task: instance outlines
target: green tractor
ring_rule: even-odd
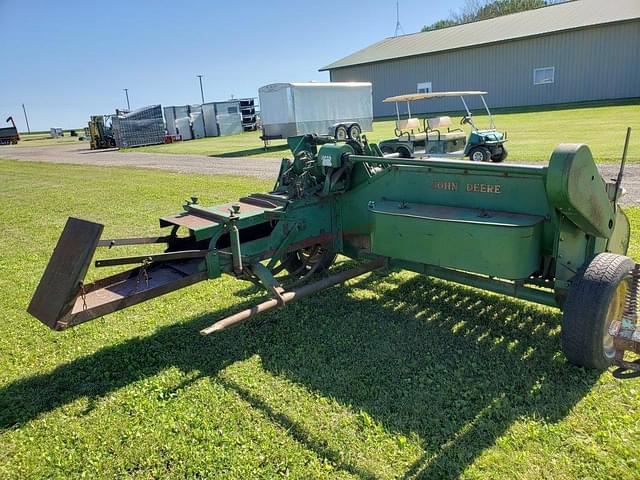
[[[497,130],[492,116],[484,97],[488,93],[479,91],[466,91],[464,92],[437,92],[409,94],[386,98],[383,102],[395,102],[397,117],[395,131],[396,138],[382,141],[379,145],[384,155],[405,158],[419,158],[440,157],[466,159],[473,161],[484,162],[503,162],[507,156],[505,144],[507,140],[506,134]],[[450,115],[422,119],[422,125],[418,117],[412,117],[410,103],[416,101],[440,98],[445,97],[460,97],[466,113],[455,129]],[[479,129],[464,97],[479,96],[489,118],[489,128]],[[399,103],[406,102],[407,108],[407,118],[401,118]],[[468,139],[463,128],[465,124],[470,125],[471,129]]]

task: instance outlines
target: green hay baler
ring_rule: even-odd
[[[376,269],[400,268],[562,309],[562,349],[571,363],[600,370],[614,364],[638,371],[639,364],[625,360],[625,351],[640,352],[640,330],[637,324],[636,301],[640,270],[626,254],[630,235],[629,221],[617,202],[622,186],[602,178],[586,145],[560,144],[545,166],[536,166],[458,161],[385,158],[377,145],[362,140],[337,143],[332,138],[308,135],[288,139],[294,158],[284,159],[272,192],[251,194],[231,203],[215,206],[200,205],[196,196],[185,202],[182,212],[159,219],[166,233],[152,238],[101,239],[102,225],[70,217],[27,311],[54,330],[62,330],[175,290],[225,274],[263,286],[271,299],[219,321],[201,332],[210,335],[258,314]],[[97,248],[154,243],[166,245],[163,253],[95,260],[95,267],[135,264],[133,268],[89,284],[83,282]],[[358,262],[350,269],[329,269],[338,254]]]

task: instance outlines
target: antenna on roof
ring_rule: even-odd
[[[397,18],[395,30],[394,37],[398,36],[400,31],[404,36],[405,33],[403,28],[401,25],[399,17],[399,3],[400,2],[396,1],[396,20]]]

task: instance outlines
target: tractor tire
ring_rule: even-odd
[[[579,271],[572,283],[564,307],[561,334],[562,349],[567,359],[573,364],[590,369],[606,369],[613,363],[615,352],[612,337],[608,334],[609,323],[622,317],[626,293],[629,286],[630,272],[634,266],[634,261],[626,256],[609,253],[601,253]]]
[[[343,141],[347,139],[348,135],[347,128],[343,125],[338,125],[335,129],[335,139],[339,141]]]
[[[491,157],[491,153],[488,148],[482,146],[478,146],[471,149],[468,156],[470,161],[479,162],[486,162],[490,161]]]
[[[491,155],[491,161],[495,163],[500,163],[504,161],[507,157],[508,156],[508,152],[506,148],[504,146],[500,147],[500,152],[495,155]]]
[[[348,137],[350,139],[356,141],[358,140],[362,132],[361,127],[356,123],[355,123],[350,126],[349,127],[347,131]]]

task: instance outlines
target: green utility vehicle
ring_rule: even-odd
[[[507,158],[506,141],[506,134],[496,130],[493,118],[484,97],[488,92],[474,91],[442,92],[419,93],[388,97],[383,102],[395,102],[397,117],[395,131],[396,138],[383,141],[378,145],[384,154],[408,158],[446,157],[451,158],[467,158],[472,161],[501,162]],[[445,97],[460,97],[466,113],[459,122],[459,126],[454,128],[450,115],[423,119],[422,124],[418,118],[412,116],[410,102],[434,99]],[[480,98],[488,116],[489,129],[478,129],[465,97],[475,96]],[[407,119],[401,118],[399,103],[407,102]],[[472,128],[468,140],[463,128],[466,124]]]

